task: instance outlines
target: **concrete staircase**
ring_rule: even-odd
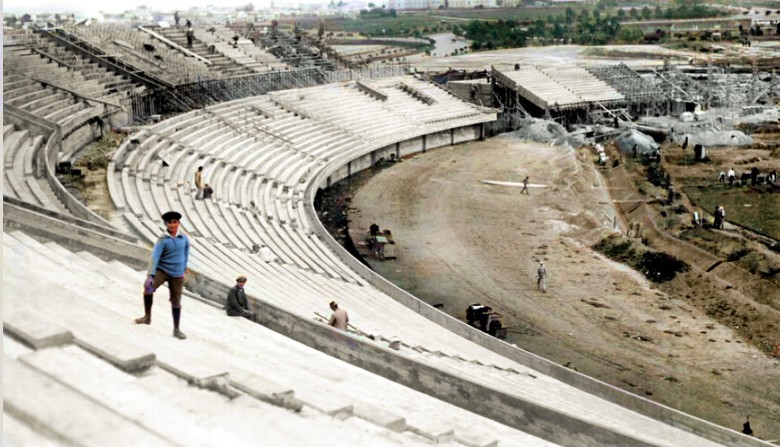
[[[153,325],[134,325],[131,320],[142,309],[138,286],[145,275],[117,262],[105,262],[85,252],[73,253],[52,242],[42,243],[20,232],[3,233],[4,359],[4,418],[11,423],[3,429],[6,439],[38,445],[69,443],[84,445],[357,445],[427,445],[434,443],[471,447],[505,445],[549,447],[555,445],[426,396],[311,349],[245,319],[226,317],[223,311],[192,296],[185,296],[182,328],[190,337],[184,342],[171,337],[164,287],[158,290]],[[35,280],[35,293],[29,293],[30,284],[25,275],[34,269],[51,273]]]
[[[249,67],[238,63],[218,50],[211,52],[208,46],[199,39],[197,32],[193,41],[192,48],[187,48],[186,28],[160,28],[157,31],[168,39],[204,58],[211,62],[209,68],[212,72],[221,74],[225,76],[236,76],[250,74],[256,72]],[[199,30],[198,34],[207,32]]]
[[[45,178],[39,178],[35,176],[35,166],[37,159],[38,151],[43,150],[44,136],[30,136],[28,130],[16,130],[17,126],[13,124],[5,124],[3,133],[4,169],[3,181],[4,185],[4,195],[54,211],[62,213],[69,213],[56,196]]]

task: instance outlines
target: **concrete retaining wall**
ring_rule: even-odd
[[[648,447],[652,445],[545,407],[537,403],[524,400],[470,381],[406,357],[386,347],[381,343],[335,329],[310,319],[306,319],[258,299],[248,294],[247,298],[251,307],[257,314],[255,321],[298,342],[398,383],[480,415],[564,446],[603,446]],[[189,274],[188,287],[207,299],[224,306],[230,286],[196,274]]]
[[[423,137],[418,137],[412,139],[399,142],[399,156],[404,157],[419,152],[423,151]]]
[[[453,138],[454,144],[457,144],[469,141],[476,140],[480,138],[480,130],[479,126],[469,126],[462,128],[453,130],[454,135]]]
[[[452,144],[452,135],[450,130],[446,130],[444,131],[435,133],[427,135],[426,140],[426,150],[446,146]]]

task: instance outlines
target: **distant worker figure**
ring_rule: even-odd
[[[523,187],[521,191],[521,195],[524,191],[527,195],[531,195],[530,194],[528,191],[529,176],[525,176],[525,177],[522,182],[523,183]]]
[[[632,150],[632,155],[634,159],[636,159],[638,154],[637,148],[637,144],[634,144]]]
[[[268,263],[274,262],[276,261],[276,257],[268,246],[264,244],[262,244],[259,248],[259,253],[262,261]]]
[[[330,301],[330,307],[333,312],[329,320],[328,324],[331,326],[344,331],[347,331],[349,320],[347,312],[343,309],[340,309],[335,301]]]
[[[683,151],[687,149],[688,145],[688,136],[686,136],[683,144],[682,145],[682,149]]]
[[[245,275],[241,275],[236,278],[236,285],[230,289],[228,294],[225,308],[228,316],[241,316],[251,320],[255,317],[255,313],[250,310],[244,289],[247,279]]]
[[[719,174],[718,178],[718,182],[721,183],[725,184],[726,180],[726,173],[722,171]]]
[[[743,426],[742,433],[747,435],[749,436],[753,436],[753,431],[750,424],[749,419],[749,414],[746,419],[746,422],[743,423]]]
[[[173,336],[179,339],[186,339],[185,335],[180,331],[179,326],[181,311],[181,300],[190,247],[190,242],[188,236],[179,231],[181,214],[170,210],[161,216],[167,227],[167,232],[159,238],[153,249],[148,276],[144,284],[144,305],[145,313],[143,317],[135,319],[135,324],[151,324],[151,311],[153,303],[153,295],[157,288],[165,282],[168,286],[174,327]]]
[[[175,10],[174,15],[175,27],[178,28],[179,26],[180,19],[179,12]]]
[[[210,199],[214,192],[213,188],[209,186],[208,182],[204,185],[203,194],[203,199]]]
[[[734,172],[733,168],[729,168],[727,175],[730,187],[731,186],[733,186],[733,184],[736,178],[735,172]]]
[[[195,186],[197,189],[197,191],[195,199],[197,200],[203,198],[204,183],[203,180],[203,166],[199,166],[195,174],[194,179]]]
[[[186,33],[187,44],[187,48],[192,48],[193,44],[194,32],[188,19],[188,25]]]
[[[668,193],[668,195],[667,200],[669,204],[672,204],[674,202],[675,194],[675,190],[673,185],[671,184],[670,183],[667,189]]]
[[[546,269],[543,262],[541,262],[537,270],[537,285],[538,289],[545,293],[546,293]]]
[[[719,206],[715,209],[714,214],[714,228],[719,229],[723,229],[724,227],[725,215],[725,209],[721,206]]]

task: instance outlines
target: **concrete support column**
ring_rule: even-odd
[[[425,153],[427,148],[427,135],[423,135],[422,138],[422,153]]]
[[[454,139],[455,132],[454,134],[455,129],[453,128],[454,129],[450,129],[450,133],[451,141],[450,145],[454,145],[455,144]]]

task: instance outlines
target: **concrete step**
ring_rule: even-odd
[[[17,153],[24,144],[28,137],[29,131],[25,129],[13,132],[8,137],[4,137],[3,145],[5,169],[9,170],[13,169],[14,161],[16,157],[18,157]]]
[[[61,445],[54,440],[46,437],[41,431],[23,423],[11,415],[4,411],[2,420],[3,434],[3,444],[11,446],[25,446],[48,447],[57,447]]]
[[[101,361],[75,346],[60,349],[39,351],[19,358],[20,362],[39,372],[46,374],[82,394],[112,409],[131,423],[156,434],[170,443],[185,446],[238,445],[245,444],[228,432],[219,429],[219,434],[211,432],[217,427],[205,425],[191,415],[182,412],[140,385],[136,377],[122,372]],[[185,382],[174,378],[169,381],[174,391],[186,396],[194,389]],[[224,396],[213,393],[204,393],[210,400],[205,398],[202,404],[207,406],[216,405],[225,400]],[[163,371],[155,370],[145,374],[168,374]]]
[[[142,445],[171,446],[176,445],[157,435],[136,425],[105,406],[37,371],[16,361],[3,357],[3,384],[11,384],[15,386],[5,386],[3,393],[4,410],[25,424],[35,427],[45,428],[48,436],[56,440],[58,444],[102,447],[109,445]]]
[[[66,345],[73,343],[73,335],[71,331],[59,326],[56,322],[43,319],[35,312],[31,310],[22,308],[12,308],[8,306],[4,309],[3,318],[3,330],[36,349],[40,349],[49,347]],[[10,293],[16,293],[15,288],[8,286],[4,283],[3,287],[4,295],[8,299]]]
[[[197,357],[192,353],[178,349],[179,340],[172,338],[170,326],[155,328],[156,336],[149,332],[150,326],[132,324],[133,317],[115,313],[101,306],[98,298],[96,307],[89,301],[78,298],[93,293],[100,297],[108,283],[108,277],[95,273],[95,265],[87,269],[73,266],[79,258],[71,252],[69,257],[60,256],[56,251],[68,251],[52,243],[43,245],[23,233],[15,232],[11,235],[15,240],[7,240],[4,233],[4,247],[21,255],[21,244],[41,255],[37,263],[48,268],[63,270],[61,266],[68,265],[68,270],[82,278],[90,278],[89,284],[78,286],[71,285],[59,286],[47,280],[42,280],[39,285],[41,289],[58,296],[57,302],[49,304],[46,315],[53,319],[59,314],[63,314],[60,324],[70,329],[77,339],[82,338],[82,331],[91,330],[113,335],[115,341],[123,341],[127,343],[127,329],[122,328],[129,324],[132,329],[134,340],[155,339],[160,335],[165,335],[167,343],[159,344],[155,351],[159,366],[196,385],[213,389],[224,389],[227,385],[227,375],[224,368]],[[131,342],[124,349],[126,358],[104,357],[118,366],[127,365],[129,369],[138,369],[132,362],[148,362],[148,357],[144,351],[133,348]],[[104,344],[94,351],[98,355],[103,352],[114,353],[121,351]],[[28,264],[36,261],[20,257],[15,264]],[[142,314],[141,297],[139,292],[138,297],[139,309],[138,314]],[[97,342],[84,333],[83,338],[89,342]],[[77,314],[66,309],[81,309]],[[4,257],[4,266],[11,268],[6,262]],[[161,288],[158,293],[163,294],[165,290]],[[12,300],[9,305],[17,305]],[[90,343],[85,343],[84,347],[89,347]],[[41,301],[40,306],[47,307]],[[143,281],[140,277],[138,284]]]

